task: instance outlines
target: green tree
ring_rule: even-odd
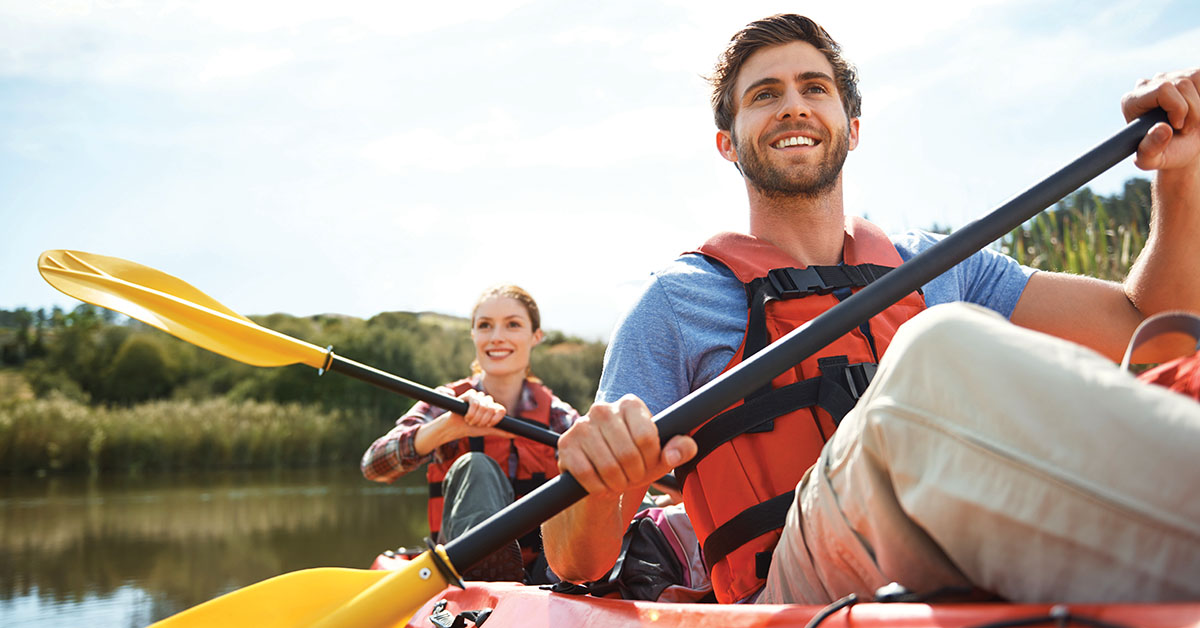
[[[166,397],[171,391],[174,381],[174,367],[160,343],[145,333],[128,336],[117,351],[110,366],[104,370],[104,398],[109,401],[126,404]]]
[[[0,334],[0,363],[12,366],[18,366],[24,363],[33,353],[34,339],[32,328],[34,317],[30,311],[23,307],[11,312],[5,312],[3,317],[0,321],[3,327],[12,327],[13,332],[5,334]]]

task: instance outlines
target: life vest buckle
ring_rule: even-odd
[[[779,298],[784,299],[798,298],[814,294],[827,294],[836,288],[828,284],[814,266],[806,268],[778,268],[768,271],[767,277]]]
[[[844,380],[844,389],[856,403],[865,391],[874,377],[877,367],[876,363],[866,362],[850,364],[846,355],[818,358],[818,364],[823,377],[831,379],[836,383],[840,385],[839,379]],[[836,418],[834,422],[840,422]]]
[[[850,393],[856,401],[860,398],[872,380],[877,369],[877,365],[873,363],[861,363],[852,365],[845,369],[845,375]]]

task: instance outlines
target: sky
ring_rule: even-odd
[[[466,316],[482,289],[499,282],[520,284],[538,299],[545,328],[602,341],[653,270],[719,231],[747,229],[746,193],[741,177],[717,152],[705,79],[727,38],[750,21],[778,12],[803,12],[824,25],[859,69],[863,104],[859,143],[844,171],[846,209],[894,231],[938,225],[960,227],[1045,177],[1123,127],[1119,98],[1141,78],[1200,64],[1200,4],[1189,0],[862,2],[460,0],[456,2],[280,1],[0,0],[0,308],[75,307],[79,302],[52,289],[35,270],[44,249],[74,249],[131,260],[179,277],[240,314],[343,314],[366,317],[385,311],[430,311]],[[1112,194],[1139,172],[1128,159],[1091,183],[1097,193]]]

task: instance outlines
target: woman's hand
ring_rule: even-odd
[[[414,447],[419,455],[425,455],[446,443],[469,437],[490,436],[512,439],[515,435],[494,427],[506,414],[505,408],[487,395],[474,389],[470,389],[457,397],[468,404],[468,411],[462,415],[451,412],[444,413],[435,419],[420,426],[414,439]],[[452,390],[440,386],[439,391],[449,394],[454,394]]]
[[[497,436],[510,439],[515,438],[513,434],[493,427],[506,416],[506,408],[484,392],[473,389],[469,389],[459,396],[459,400],[467,402],[469,410],[463,415],[448,413],[452,418],[451,420],[461,422],[462,437],[489,436]]]

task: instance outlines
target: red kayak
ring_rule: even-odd
[[[793,626],[896,628],[1003,628],[1021,626],[1089,626],[1095,628],[1159,628],[1200,627],[1200,603],[1104,604],[915,603],[842,602],[842,606],[685,604],[635,601],[556,593],[537,587],[505,582],[468,582],[465,590],[451,586],[421,608],[407,624],[413,628],[450,627],[524,628],[613,627],[652,626],[690,628],[756,628]],[[373,569],[394,569],[406,564],[406,556],[387,551],[376,559]]]
[[[824,627],[925,628],[1035,626],[1088,626],[1104,628],[1129,627],[1154,628],[1200,626],[1200,603],[1166,604],[1090,604],[1066,605],[985,603],[939,604],[905,603],[860,603],[831,611],[815,625],[812,621],[829,608],[816,606],[767,605],[677,604],[613,599],[561,594],[513,583],[469,582],[466,589],[450,588],[422,607],[409,622],[410,627],[451,626],[460,615],[466,628],[482,615],[488,628],[660,626],[678,626],[682,628],[747,628],[818,625]]]

